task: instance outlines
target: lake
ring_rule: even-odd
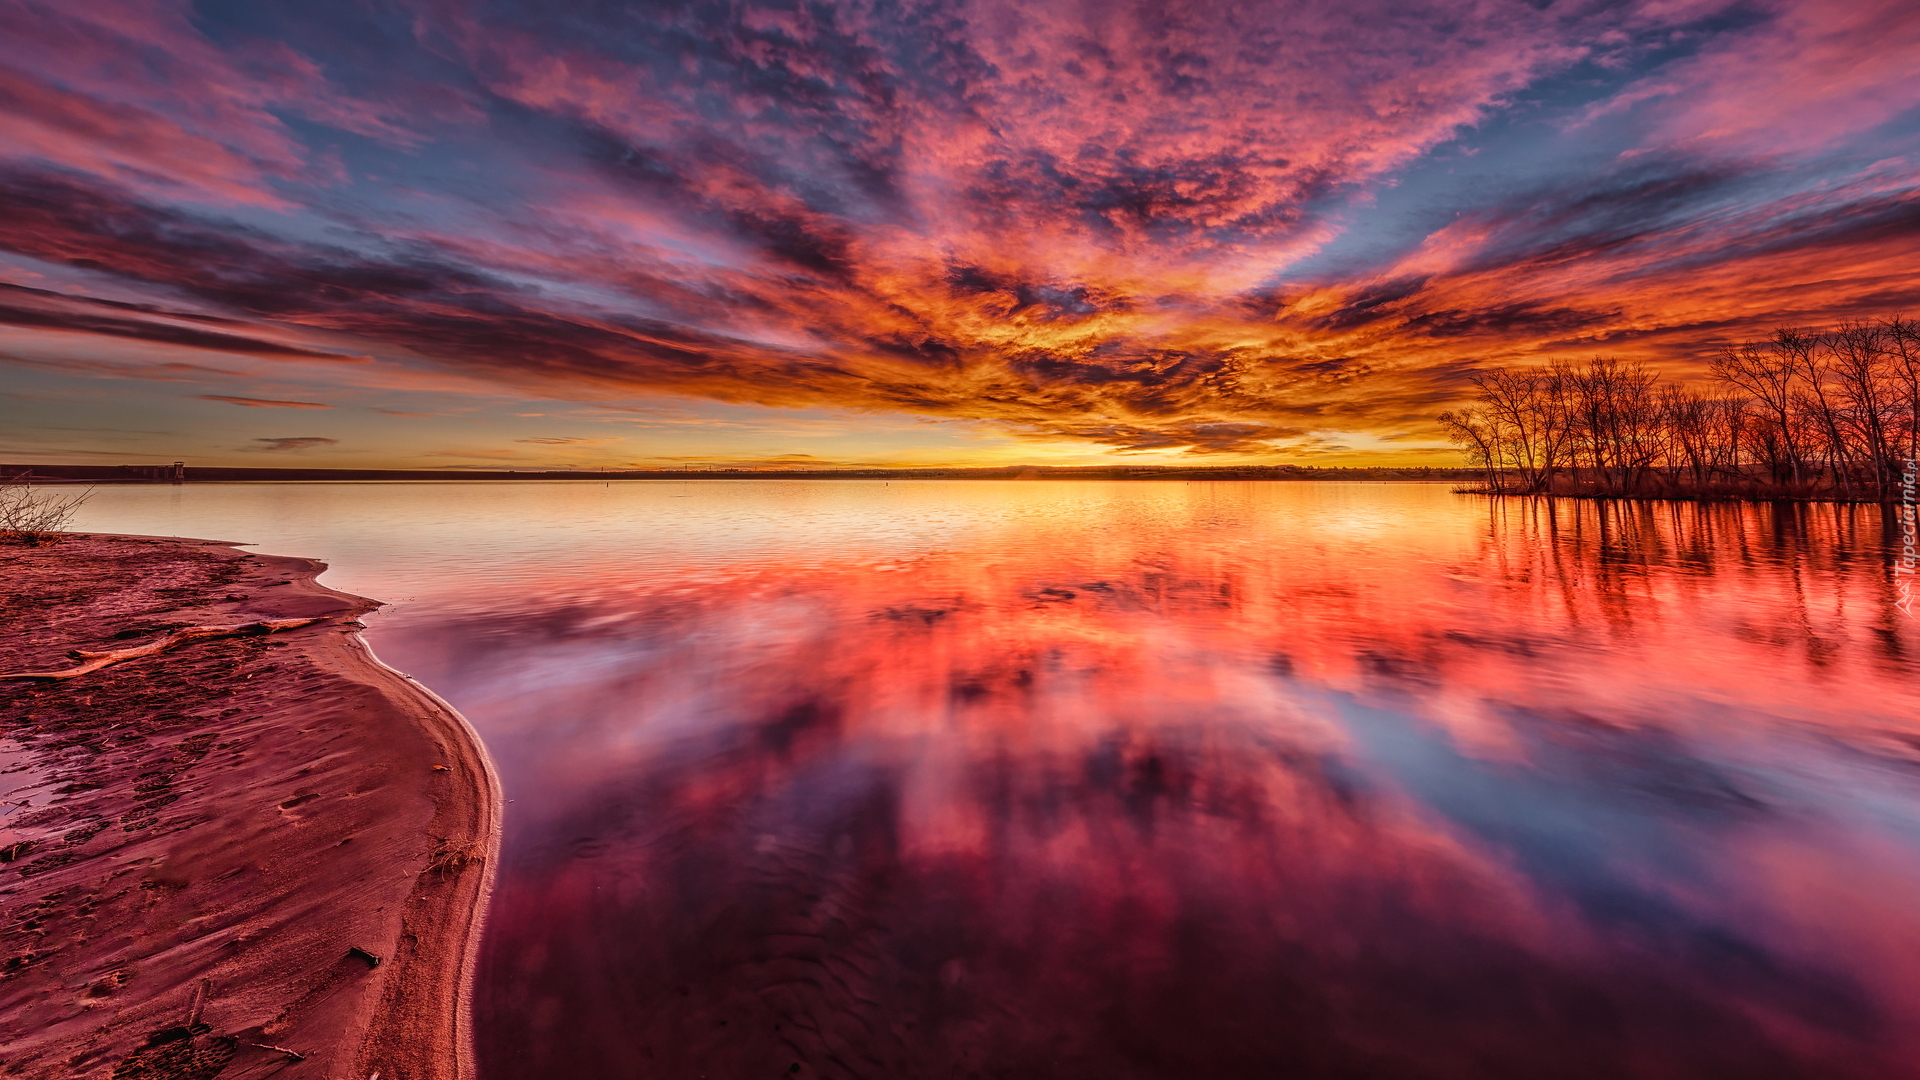
[[[461,708],[487,741],[511,804],[476,998],[483,1080],[596,1077],[1151,1078],[1920,1078],[1920,633],[1896,604],[1887,519],[1874,507],[1490,501],[1423,484],[771,481],[156,485],[101,488],[79,527],[248,541],[256,550],[326,559],[328,585],[392,602],[367,631],[375,650]]]

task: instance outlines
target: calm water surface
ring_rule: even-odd
[[[101,491],[84,528],[219,537],[330,561],[329,584],[397,603],[369,631],[375,648],[463,709],[488,741],[512,802],[477,1006],[485,1080],[597,1077],[1520,1078],[1920,1078],[1920,727],[1915,623],[1897,610],[1878,509],[1523,503],[1496,506],[1426,485],[762,482],[142,486]]]

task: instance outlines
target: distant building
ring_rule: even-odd
[[[122,472],[145,479],[178,483],[184,481],[186,467],[184,462],[177,461],[169,465],[122,465],[118,467]]]

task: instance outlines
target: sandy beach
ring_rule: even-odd
[[[80,534],[51,545],[0,548],[0,673],[73,669],[69,650],[98,652],[144,645],[186,627],[251,627],[240,634],[197,640],[67,679],[0,680],[0,1076],[252,1080],[260,1077],[452,1080],[473,1075],[467,999],[497,845],[500,796],[487,756],[463,718],[427,690],[377,661],[357,636],[357,618],[379,604],[317,585],[322,563],[242,553],[225,542]],[[261,621],[318,619],[268,633]]]

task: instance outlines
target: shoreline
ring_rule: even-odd
[[[311,625],[202,640],[63,680],[0,681],[0,1048],[0,1071],[19,1076],[140,1077],[355,1077],[466,1080],[474,1074],[470,1003],[483,919],[496,867],[502,800],[487,751],[464,718],[430,690],[383,663],[359,635],[358,618],[381,604],[318,584],[324,563],[240,552],[231,542],[75,533],[47,546],[0,548],[0,569],[14,587],[0,599],[0,672],[68,668],[63,652],[136,646],[184,626],[312,619]]]
[[[497,772],[477,731],[460,712],[424,684],[384,662],[359,633],[347,637],[348,646],[362,653],[367,666],[389,674],[394,692],[417,700],[422,708],[422,721],[436,727],[458,750],[478,795],[456,807],[465,813],[476,850],[463,853],[455,888],[430,912],[409,910],[408,926],[439,924],[443,945],[423,978],[391,982],[380,1011],[380,1019],[363,1043],[361,1071],[377,1071],[380,1063],[399,1060],[409,1054],[407,1026],[395,1023],[419,1002],[431,1013],[452,1006],[452,1014],[442,1020],[446,1051],[456,1064],[449,1077],[465,1080],[477,1075],[475,1035],[472,1026],[475,979],[485,922],[498,868],[504,800]],[[417,884],[411,900],[430,901]],[[457,931],[457,941],[443,941],[450,928]],[[418,1069],[399,1076],[434,1076]],[[432,985],[423,987],[421,983],[434,976]]]
[[[1257,480],[1360,482],[1477,482],[1485,473],[1477,468],[1419,465],[1308,466],[1283,464],[1223,465],[1082,465],[932,466],[916,468],[761,469],[757,468],[517,470],[309,469],[204,466],[109,466],[45,463],[0,463],[0,479],[21,479],[36,484],[187,484],[248,482],[329,483],[390,482],[479,482],[759,480],[1102,480]]]
[[[1754,505],[1788,503],[1800,505],[1826,504],[1848,506],[1898,507],[1904,500],[1896,498],[1849,498],[1820,495],[1733,495],[1676,493],[1656,494],[1630,494],[1583,492],[1561,492],[1491,491],[1483,489],[1453,488],[1450,493],[1488,498],[1568,499],[1591,501],[1654,502],[1677,502]]]

